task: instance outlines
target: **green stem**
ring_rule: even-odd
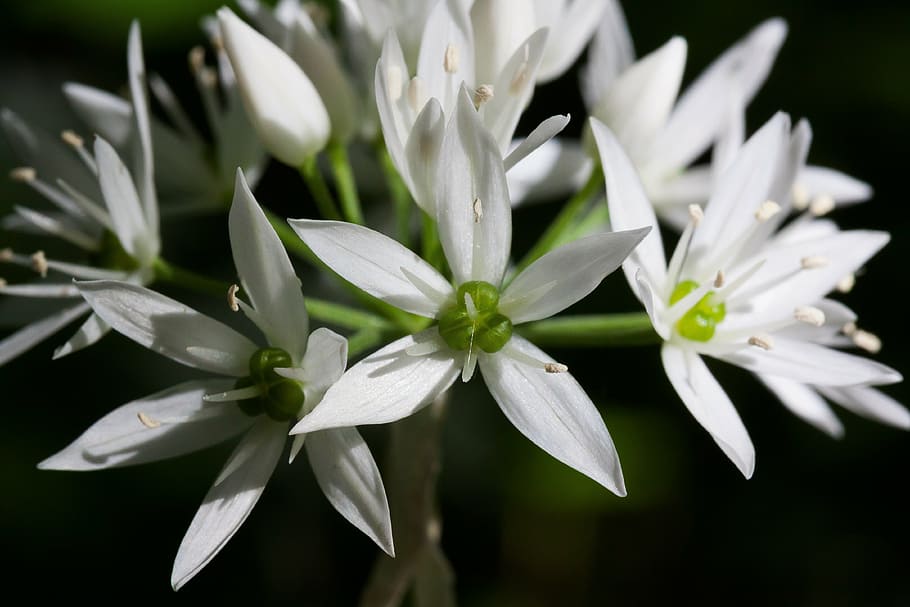
[[[299,171],[312,195],[319,211],[324,219],[341,220],[341,216],[338,211],[331,193],[318,167],[317,160],[317,156],[314,154],[305,160]]]
[[[395,325],[387,320],[376,315],[340,304],[310,297],[306,297],[305,301],[308,314],[315,319],[340,327],[353,330],[362,330],[385,331],[394,329]]]
[[[412,202],[411,197],[406,185],[395,167],[386,147],[380,137],[376,144],[376,153],[383,171],[388,189],[393,201],[396,218],[396,228],[398,239],[404,246],[410,248],[410,227]]]
[[[530,323],[516,327],[516,331],[526,338],[541,346],[572,347],[608,347],[658,344],[662,340],[653,330],[649,317],[644,313],[629,313],[627,314],[564,316]]]
[[[188,289],[197,292],[218,296],[226,297],[230,284],[204,276],[172,264],[159,257],[153,264],[154,280]]]
[[[604,179],[602,169],[595,168],[587,182],[567,203],[535,244],[516,267],[511,276],[516,276],[536,260],[554,248],[567,232],[572,229],[577,217],[584,209],[591,198],[603,187]]]
[[[356,332],[348,338],[348,358],[349,360],[366,351],[372,348],[381,342],[383,336],[382,332],[372,328],[366,328]]]
[[[345,145],[341,143],[334,142],[329,144],[327,152],[334,175],[343,214],[346,220],[352,223],[363,225],[364,221],[358,192]]]

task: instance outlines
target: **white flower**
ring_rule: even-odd
[[[139,286],[107,281],[79,283],[82,294],[104,320],[127,337],[182,364],[232,378],[190,381],[122,406],[95,423],[71,445],[38,465],[43,469],[94,470],[157,460],[200,449],[246,431],[206,496],[182,542],[174,564],[172,583],[176,590],[201,570],[225,545],[253,509],[273,471],[286,443],[289,423],[317,407],[325,391],[345,371],[347,340],[324,327],[310,333],[300,283],[280,242],[239,173],[229,223],[234,260],[250,305],[237,299],[233,288],[228,296],[263,332],[269,345],[263,349],[229,327],[175,301]],[[291,448],[291,460],[304,444],[317,481],[334,508],[387,552],[393,554],[389,512],[381,476],[367,446],[355,428],[337,428],[296,437]]]
[[[512,331],[513,325],[549,317],[586,296],[619,264],[646,233],[646,229],[599,234],[557,249],[542,257],[504,287],[503,282],[511,245],[511,211],[502,161],[497,145],[481,124],[467,91],[463,91],[441,148],[437,216],[442,246],[453,274],[453,284],[423,260],[397,242],[362,226],[330,221],[290,220],[291,225],[316,255],[347,280],[400,309],[438,321],[435,326],[384,347],[355,365],[328,391],[320,407],[302,419],[291,432],[305,432],[339,426],[390,422],[410,415],[448,388],[459,374],[467,382],[478,365],[488,387],[504,413],[518,429],[541,448],[620,495],[625,493],[620,467],[610,435],[592,402],[564,367]]]
[[[31,255],[22,255],[7,249],[0,251],[0,260],[32,267],[45,279],[37,283],[10,285],[0,279],[0,294],[27,297],[66,299],[77,302],[23,328],[0,342],[0,364],[7,362],[91,310],[82,300],[71,279],[113,279],[146,285],[153,277],[152,267],[160,250],[158,206],[153,176],[153,163],[143,74],[144,70],[138,24],[134,23],[130,31],[128,50],[129,79],[134,108],[135,153],[132,175],[112,146],[100,137],[95,139],[92,156],[75,134],[67,132],[64,137],[74,149],[61,149],[62,145],[31,129],[8,109],[3,112],[3,125],[20,154],[33,165],[14,169],[13,176],[31,186],[56,207],[55,211],[42,211],[16,206],[15,214],[4,221],[5,227],[56,237],[78,247],[95,259],[93,263],[71,263],[47,258],[40,250]],[[55,351],[55,359],[95,343],[108,331],[108,326],[93,313],[69,340]]]
[[[798,125],[791,137],[789,117],[779,113],[752,137],[721,176],[704,212],[697,206],[690,207],[690,219],[668,264],[658,230],[653,230],[623,265],[628,281],[647,310],[657,333],[664,339],[661,354],[665,371],[688,409],[747,478],[754,470],[754,447],[732,403],[700,357],[704,354],[730,362],[760,375],[836,391],[899,381],[901,375],[883,365],[827,347],[823,298],[845,276],[855,271],[888,241],[888,233],[862,230],[838,231],[827,222],[793,237],[792,229],[775,233],[789,210],[788,193],[807,152],[809,131],[805,122]],[[656,218],[631,161],[608,128],[594,119],[590,120],[606,177],[610,217],[615,230],[634,225],[656,225]]]
[[[227,8],[221,8],[217,13],[226,50],[230,58],[247,112],[263,144],[275,158],[293,167],[300,167],[305,160],[325,147],[331,131],[331,124],[326,108],[315,87],[300,67],[279,47],[245,23]]]

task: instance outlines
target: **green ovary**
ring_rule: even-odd
[[[714,291],[710,291],[699,300],[687,313],[678,320],[675,326],[678,333],[689,340],[706,342],[713,338],[717,325],[724,320],[726,313],[725,302],[714,302],[715,296]],[[697,282],[690,280],[679,282],[670,297],[670,305],[674,304],[699,287]]]
[[[237,380],[234,387],[238,389],[257,385],[261,394],[254,398],[238,401],[238,405],[245,414],[255,416],[263,413],[276,421],[283,422],[295,419],[304,403],[304,391],[297,381],[283,377],[277,374],[274,369],[294,366],[290,356],[285,350],[277,348],[264,348],[258,350],[251,356],[249,364],[250,375]]]
[[[139,268],[139,264],[123,247],[116,235],[110,231],[105,231],[101,238],[99,250],[93,254],[92,261],[94,265],[107,269],[118,270],[129,272],[135,271]]]
[[[503,348],[512,335],[512,324],[510,319],[498,312],[499,294],[498,289],[489,283],[481,281],[473,281],[462,284],[457,291],[455,304],[440,314],[438,327],[440,335],[450,348],[463,351],[475,346],[488,353],[494,353]],[[475,309],[473,317],[465,302],[466,295],[469,295]]]

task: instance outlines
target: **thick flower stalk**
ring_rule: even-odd
[[[236,285],[228,293],[230,307],[242,310],[266,338],[263,348],[224,324],[144,287],[113,281],[84,282],[78,285],[89,304],[107,323],[127,337],[182,364],[228,378],[192,380],[122,406],[95,423],[70,446],[39,464],[42,469],[93,470],[154,461],[201,449],[238,434],[243,435],[194,517],[179,549],[171,578],[176,590],[198,573],[223,547],[244,522],[261,495],[283,451],[291,423],[318,407],[327,388],[341,376],[346,365],[347,341],[324,327],[311,332],[299,281],[280,242],[239,172],[229,222],[232,251],[247,303],[238,298]],[[394,554],[388,506],[382,480],[369,449],[355,428],[341,427],[294,437],[290,455],[292,461],[303,445],[322,492],[338,512],[390,554]]]
[[[809,129],[803,122],[791,134],[789,117],[779,113],[748,141],[722,175],[704,211],[696,205],[689,207],[690,219],[668,264],[658,230],[653,230],[623,265],[628,282],[647,310],[656,331],[664,340],[660,355],[668,377],[688,409],[747,478],[754,472],[755,456],[754,446],[733,404],[701,358],[705,355],[733,363],[781,386],[807,386],[834,394],[855,395],[867,386],[901,381],[900,374],[884,365],[829,347],[832,336],[844,327],[843,307],[824,299],[842,279],[856,271],[888,241],[888,233],[863,230],[840,231],[824,220],[793,238],[792,229],[777,231],[790,205],[790,190],[808,149]],[[656,217],[634,166],[615,136],[606,126],[592,118],[592,128],[606,176],[611,221],[616,229],[634,225],[656,225]],[[790,408],[811,408],[817,403],[795,404],[788,398]],[[874,407],[871,396],[865,406]]]
[[[421,258],[395,241],[367,228],[339,222],[289,220],[293,227],[312,251],[341,276],[373,295],[404,310],[434,321],[433,327],[393,342],[356,364],[327,392],[322,404],[294,427],[293,434],[348,425],[387,423],[411,415],[451,386],[458,376],[468,382],[478,366],[491,393],[509,420],[527,437],[550,454],[622,496],[625,492],[619,461],[608,432],[594,405],[565,367],[513,332],[514,325],[549,317],[585,297],[621,262],[646,233],[647,228],[600,234],[571,243],[544,256],[505,285],[504,280],[511,247],[511,211],[502,158],[495,140],[482,125],[468,92],[463,89],[440,151],[439,187],[435,207],[441,242],[452,276],[452,283]]]

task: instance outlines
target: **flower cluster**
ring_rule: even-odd
[[[644,310],[641,337],[659,344],[663,370],[682,403],[747,479],[755,470],[755,449],[732,401],[703,360],[708,356],[749,370],[793,412],[834,437],[844,432],[828,401],[887,424],[910,429],[910,412],[876,387],[900,381],[900,373],[850,349],[875,354],[882,344],[835,295],[853,287],[855,274],[890,240],[887,232],[840,228],[827,216],[841,204],[867,200],[871,187],[837,171],[807,164],[811,127],[780,112],[748,137],[744,109],[766,79],[787,31],[783,20],[769,19],[732,46],[679,95],[687,42],[678,36],[637,61],[621,9],[613,0],[438,0],[434,2],[359,0],[338,3],[333,24],[324,10],[282,0],[274,8],[249,0],[239,3],[249,23],[226,7],[204,22],[216,67],[207,66],[202,46],[189,53],[211,138],[202,137],[163,78],[146,77],[138,23],[128,32],[128,99],[72,82],[63,91],[95,139],[90,149],[74,130],[55,140],[3,109],[2,127],[24,162],[11,175],[46,198],[51,208],[17,207],[3,227],[66,242],[74,256],[66,261],[3,248],[0,261],[33,268],[41,278],[14,285],[0,279],[2,296],[62,299],[59,309],[0,340],[1,365],[83,316],[89,317],[54,353],[55,359],[94,344],[111,330],[202,374],[115,408],[39,468],[62,470],[97,470],[170,458],[239,436],[237,445],[206,495],[178,550],[171,580],[176,590],[198,573],[226,544],[253,509],[289,443],[289,462],[304,448],[318,485],[336,511],[393,557],[397,535],[379,466],[356,427],[395,422],[438,405],[457,382],[482,381],[512,426],[542,450],[621,497],[627,493],[618,453],[599,409],[568,368],[532,343],[547,330],[550,343],[572,345],[584,329],[565,313],[619,267]],[[161,257],[168,224],[185,213],[226,211],[237,279],[197,275]],[[571,117],[556,114],[516,139],[516,129],[538,85],[565,73],[587,48],[580,90],[589,114],[579,140],[560,135]],[[286,219],[259,205],[253,193],[268,157],[299,170],[321,217]],[[558,216],[523,258],[512,249],[512,213],[518,202],[569,198]],[[214,295],[252,322],[260,335],[257,340],[156,290],[175,284]],[[344,303],[305,297],[288,251],[315,266],[349,294]],[[385,189],[365,215],[360,197],[381,170]],[[610,329],[630,332],[604,309],[598,335],[609,345]],[[680,234],[668,261],[663,237]],[[148,89],[164,115],[150,115]],[[371,156],[366,163],[352,162],[352,150]],[[314,318],[347,334],[310,326]],[[428,524],[426,542],[439,541]]]

